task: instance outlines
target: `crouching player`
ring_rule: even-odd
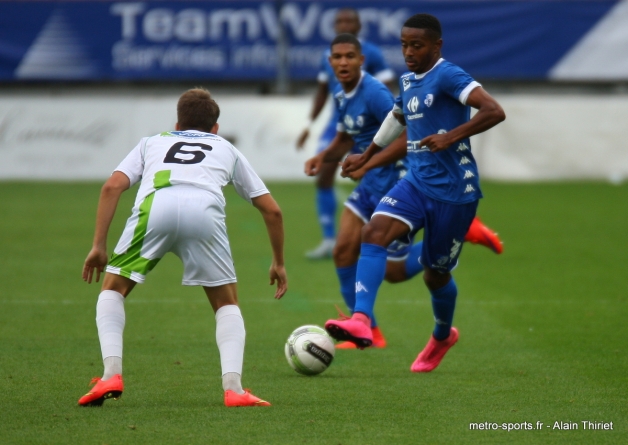
[[[83,278],[86,282],[97,281],[107,267],[96,308],[96,321],[104,365],[104,375],[91,381],[96,385],[77,402],[82,406],[99,406],[108,398],[120,398],[124,388],[122,376],[123,331],[125,324],[124,301],[137,283],[143,283],[147,275],[168,251],[182,259],[184,267],[182,284],[203,287],[216,316],[216,339],[220,355],[225,405],[229,407],[246,406],[270,406],[267,402],[242,389],[241,380],[245,340],[245,329],[238,303],[236,280],[225,223],[225,200],[221,189],[231,182],[240,196],[254,205],[260,212],[267,228],[273,255],[270,271],[270,284],[278,283],[274,298],[280,299],[288,289],[283,254],[283,226],[281,210],[243,155],[226,140],[217,135],[220,108],[205,89],[193,89],[184,93],[178,101],[176,130],[145,138],[130,152],[103,186],[98,206],[93,246],[84,263]],[[121,194],[136,182],[140,184],[132,214],[109,262],[106,248],[107,234]]]
[[[305,173],[311,176],[316,175],[325,162],[337,162],[355,145],[364,152],[395,102],[388,89],[380,82],[361,70],[363,59],[359,40],[351,34],[340,34],[332,41],[329,61],[340,84],[335,91],[334,100],[339,116],[336,136],[325,150],[306,162]],[[380,200],[406,172],[405,162],[406,150],[405,134],[401,136],[387,149],[375,155],[361,170],[360,176],[364,176],[345,204],[345,208],[341,216],[338,236],[333,256],[342,296],[351,313],[355,304],[357,263],[360,254],[361,230],[371,217]],[[387,253],[386,279],[391,282],[401,282],[411,278],[424,269],[419,260],[422,249],[422,242],[412,246],[412,238],[404,242],[394,241],[388,246]],[[473,232],[481,243],[501,253],[501,244],[495,234],[476,220]],[[371,317],[372,346],[381,348],[386,346],[386,341],[377,325],[375,317]],[[345,342],[336,346],[341,349],[352,349],[357,346],[351,342]],[[357,172],[353,172],[354,179]],[[376,163],[377,167],[371,168]]]

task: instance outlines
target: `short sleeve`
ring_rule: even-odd
[[[470,75],[460,68],[452,64],[452,66],[441,72],[441,82],[444,92],[465,105],[469,94],[475,88],[481,85],[473,79]]]
[[[328,56],[327,51],[324,51],[321,58],[319,65],[319,71],[317,77],[317,81],[324,84],[329,82],[328,63]]]
[[[370,111],[374,115],[378,122],[383,122],[388,114],[393,108],[395,104],[395,101],[387,88],[382,85],[382,87],[373,91],[367,103]]]
[[[382,83],[390,82],[394,79],[395,75],[394,71],[388,66],[381,51],[377,46],[369,44],[368,47],[368,52],[366,55],[366,64],[365,71],[370,74]]]
[[[232,177],[232,183],[237,193],[244,199],[249,202],[254,198],[269,193],[269,192],[262,180],[259,177],[243,154],[234,148],[237,154],[237,158]]]
[[[336,131],[342,133],[346,132],[346,129],[344,123],[344,114],[341,109],[340,103],[340,99],[338,95],[338,94],[342,94],[338,92],[333,96],[334,105],[336,109],[336,113],[335,114],[337,118],[336,123]]]
[[[137,145],[116,168],[114,171],[119,171],[125,174],[129,179],[132,186],[141,180],[144,168],[144,161],[142,151],[146,144],[147,138],[143,138]]]
[[[394,99],[393,110],[396,114],[403,114],[403,107],[402,96],[400,95],[396,98]]]

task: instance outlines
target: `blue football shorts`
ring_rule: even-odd
[[[360,183],[352,192],[347,200],[344,204],[347,208],[365,223],[368,223],[380,200],[379,197],[374,196]],[[388,254],[387,261],[402,261],[406,259],[413,244],[414,234],[406,240],[396,240],[387,247]]]
[[[449,272],[456,267],[465,236],[476,213],[478,201],[464,204],[452,204],[436,200],[425,195],[406,180],[400,180],[380,201],[372,215],[382,214],[401,221],[410,227],[409,233],[400,239],[401,243],[409,244],[412,238],[419,230],[424,229],[423,244],[420,261],[422,265],[444,273]]]

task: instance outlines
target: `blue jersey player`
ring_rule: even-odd
[[[470,149],[469,137],[489,129],[505,119],[505,114],[499,104],[461,68],[441,58],[442,39],[439,20],[428,14],[418,14],[408,18],[401,31],[402,52],[410,72],[400,78],[400,96],[369,147],[361,156],[345,161],[343,168],[347,173],[361,168],[373,155],[400,135],[406,128],[409,166],[408,173],[379,202],[370,221],[362,232],[362,243],[356,278],[356,302],[352,319],[330,320],[324,326],[335,339],[351,341],[361,348],[372,345],[370,325],[376,295],[385,275],[387,248],[394,240],[406,238],[424,228],[421,262],[424,267],[424,281],[431,294],[435,328],[429,342],[411,366],[411,372],[428,372],[437,367],[445,354],[458,341],[458,331],[452,326],[457,290],[451,272],[457,264],[464,238],[474,218],[481,194],[477,167]],[[476,108],[478,112],[470,119],[470,106]]]
[[[336,201],[333,189],[334,180],[337,166],[333,164],[325,164],[316,176],[316,205],[318,218],[323,237],[321,244],[313,250],[306,252],[307,257],[313,259],[321,259],[331,256],[336,236],[335,220],[336,208]],[[320,70],[318,76],[318,86],[310,116],[311,122],[315,120],[322,110],[329,95],[333,93],[338,85],[337,79],[329,62],[329,51],[325,51],[322,57]],[[384,83],[392,83],[395,76],[394,72],[388,67],[379,48],[367,42],[362,42],[362,53],[365,59],[362,69]],[[344,8],[338,11],[335,18],[334,26],[337,34],[348,33],[357,36],[361,28],[358,12],[354,9]],[[321,151],[328,146],[336,133],[337,114],[334,112],[318,143],[317,152]],[[309,135],[309,125],[301,134],[297,142],[297,148],[301,149]]]
[[[327,148],[306,162],[305,169],[307,175],[315,175],[326,162],[338,162],[345,153],[352,148],[362,153],[367,149],[394,104],[393,97],[385,85],[360,69],[364,59],[360,51],[361,45],[357,38],[350,34],[339,34],[330,45],[330,64],[339,83],[333,95],[338,117],[336,135]],[[345,202],[345,208],[341,216],[337,242],[332,254],[340,284],[341,293],[349,309],[353,312],[355,301],[355,287],[357,264],[360,252],[361,230],[371,217],[380,200],[405,175],[406,139],[402,134],[388,149],[377,154],[358,172],[352,172],[353,179],[362,178],[360,183]],[[392,282],[406,281],[424,269],[418,260],[422,249],[421,242],[413,246],[409,238],[404,242],[394,241],[388,248],[386,274],[386,280]],[[371,328],[374,347],[385,347],[386,342],[373,317],[371,317]],[[344,342],[335,347],[342,349],[351,349],[357,347],[351,342]],[[492,233],[478,221],[485,232]]]
[[[311,176],[318,174],[326,163],[336,166],[343,155],[352,149],[361,153],[369,146],[381,124],[394,104],[393,96],[385,85],[361,69],[365,58],[361,51],[361,43],[354,35],[346,33],[337,36],[331,44],[329,61],[338,82],[333,96],[337,119],[335,136],[328,146],[307,162],[305,168],[306,173]],[[348,307],[352,312],[355,302],[355,286],[357,263],[360,251],[360,231],[369,220],[378,202],[406,171],[403,159],[405,155],[405,138],[399,138],[397,144],[402,150],[383,152],[375,157],[374,162],[383,155],[392,154],[393,158],[382,159],[383,166],[371,169],[365,168],[362,180],[347,200],[341,218],[337,242],[333,251],[333,257],[340,284],[341,293]],[[396,276],[414,276],[422,270],[417,257],[407,262],[412,264],[412,272],[404,269],[412,245],[394,243],[389,248],[390,273]],[[386,342],[373,317],[370,322],[375,347],[384,347]],[[354,343],[346,342],[336,348],[355,348]],[[420,248],[413,251],[420,252]]]

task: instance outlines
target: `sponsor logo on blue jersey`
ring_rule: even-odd
[[[415,113],[416,113],[419,107],[419,101],[417,97],[415,96],[414,95],[410,101],[408,101],[407,107],[410,112]]]
[[[410,79],[407,77],[403,77],[402,79],[403,91],[406,91],[411,86]]]

